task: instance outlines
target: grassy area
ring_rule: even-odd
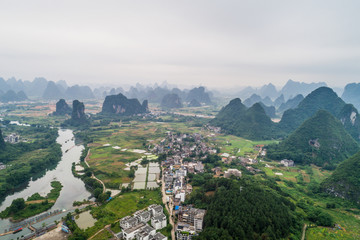
[[[254,148],[254,146],[259,145],[265,145],[277,142],[279,141],[253,141],[249,140],[239,137],[231,135],[219,135],[221,136],[216,136],[215,142],[221,150],[221,152],[225,152],[235,156],[246,156],[248,155],[253,156],[253,155],[258,153]]]
[[[132,214],[138,210],[143,209],[152,204],[161,204],[161,194],[160,190],[148,191],[147,189],[142,191],[126,192],[115,198],[109,202],[99,207],[94,207],[91,212],[93,216],[97,219],[97,221],[94,226],[86,230],[86,234],[90,237],[106,225],[113,223],[118,220],[128,215]]]
[[[105,229],[106,230],[104,230],[99,233],[93,238],[91,239],[98,240],[102,240],[111,239],[113,236],[109,231]]]

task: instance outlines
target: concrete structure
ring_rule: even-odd
[[[294,161],[292,160],[284,159],[279,162],[286,167],[293,167],[294,165]]]
[[[241,177],[242,174],[241,171],[240,171],[236,169],[227,169],[229,170],[225,171],[224,176],[226,178],[230,178],[231,175],[232,177],[232,175],[237,177]]]
[[[152,217],[151,220],[151,226],[157,230],[161,229],[165,227],[166,227],[167,223],[166,217],[165,214],[161,213],[163,214],[161,214],[157,216]]]

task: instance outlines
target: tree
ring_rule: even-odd
[[[13,201],[10,207],[12,213],[16,213],[22,210],[26,207],[25,200],[23,198],[19,198],[14,200]]]
[[[0,131],[0,150],[5,149],[5,143],[2,133],[1,129]]]

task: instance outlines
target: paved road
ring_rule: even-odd
[[[170,210],[166,200],[167,196],[165,192],[165,188],[164,175],[162,177],[162,199],[163,203],[165,206],[170,215],[169,220],[169,222],[172,226],[171,236],[172,240],[175,240],[175,225],[173,219],[173,207],[171,198],[169,202],[170,208]]]

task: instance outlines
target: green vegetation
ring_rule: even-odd
[[[359,146],[355,140],[346,132],[341,122],[334,117],[328,112],[320,109],[315,115],[303,123],[299,128],[280,144],[269,146],[267,153],[268,158],[281,160],[286,158],[294,160],[296,163],[305,164],[313,163],[319,166],[323,166],[328,165],[328,167],[333,166],[338,163],[357,152],[359,150]]]
[[[329,193],[338,197],[343,197],[347,199],[351,200],[355,202],[360,202],[360,153],[358,153],[343,162],[337,167],[332,175],[323,182],[321,186],[324,191]]]
[[[301,236],[301,221],[295,212],[295,206],[286,196],[283,192],[270,182],[258,181],[248,178],[243,178],[239,180],[222,178],[218,179],[211,179],[198,190],[192,193],[189,203],[194,203],[199,207],[204,207],[208,209],[204,220],[205,228],[196,239],[270,239],[295,238]],[[210,191],[215,191],[213,196],[204,194]]]
[[[85,234],[83,236],[89,237],[93,235],[98,231],[104,227],[105,225],[112,224],[112,228],[114,232],[119,232],[119,228],[114,226],[119,224],[118,220],[128,215],[132,214],[138,210],[143,209],[152,204],[160,204],[162,203],[160,190],[148,191],[143,190],[141,191],[136,191],[123,193],[117,197],[106,203],[98,207],[92,207],[91,213],[97,220],[94,226],[84,231],[78,229],[79,235]]]
[[[217,114],[216,118],[210,121],[211,124],[222,128],[226,133],[235,135],[246,138],[252,140],[262,140],[276,138],[283,135],[281,132],[266,114],[264,110],[260,104],[255,104],[248,109],[242,104],[240,98],[235,99],[230,101],[228,105],[222,108],[220,112]]]
[[[351,105],[345,103],[331,88],[325,87],[320,87],[312,92],[301,101],[297,108],[285,111],[281,120],[280,125],[281,129],[287,132],[292,132],[297,128],[307,119],[314,115],[319,109],[325,110],[329,112],[335,117],[342,121],[346,129],[349,133],[355,140],[359,141],[360,127],[359,115],[356,109]],[[355,120],[353,116],[352,118],[353,111],[355,114]]]
[[[20,198],[13,200],[12,204],[0,213],[0,218],[7,218],[11,217],[13,220],[17,221],[28,218],[48,210],[53,206],[60,194],[62,187],[61,183],[57,181],[53,181],[51,184],[52,189],[45,198],[36,193],[29,197],[26,202],[23,198]]]
[[[15,144],[6,143],[5,148],[0,151],[0,161],[7,165],[8,167],[0,172],[0,199],[4,198],[8,194],[12,191],[22,186],[28,182],[31,177],[35,177],[43,172],[47,169],[57,164],[60,159],[62,154],[60,145],[55,142],[58,135],[57,129],[55,129],[44,127],[30,127],[8,126],[5,131],[12,131],[14,130],[23,137],[28,139],[28,142],[22,142]]]

